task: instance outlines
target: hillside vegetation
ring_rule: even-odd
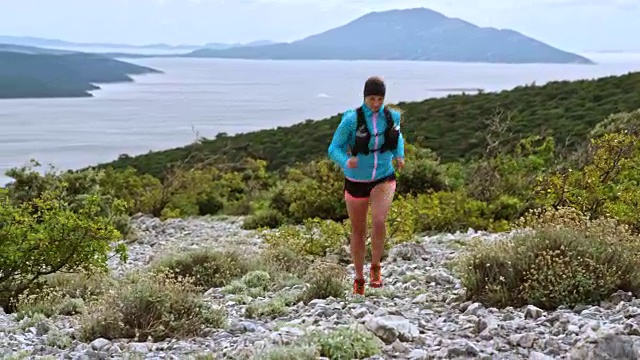
[[[448,17],[438,12],[424,8],[415,8],[368,13],[344,25],[289,43],[272,44],[258,47],[242,46],[225,49],[198,49],[185,56],[200,57],[258,59],[330,59],[353,60],[404,60],[505,63],[573,63],[592,64],[590,60],[582,56],[561,50],[512,30],[481,27],[460,19]]]
[[[574,148],[585,140],[590,129],[609,114],[624,111],[631,111],[638,107],[638,98],[636,94],[640,93],[640,73],[631,73],[621,76],[613,76],[590,80],[550,82],[544,85],[525,85],[501,92],[470,95],[451,95],[444,98],[433,98],[418,102],[403,102],[394,105],[403,111],[402,130],[409,143],[435,151],[443,162],[473,159],[481,155],[487,145],[485,128],[495,117],[510,118],[510,131],[518,138],[534,134],[543,136],[550,135],[560,144]],[[100,166],[111,166],[119,169],[131,166],[144,173],[160,177],[166,164],[181,161],[197,152],[199,156],[226,155],[231,162],[250,156],[266,160],[269,170],[279,170],[295,164],[325,157],[330,140],[340,120],[341,114],[317,121],[307,121],[288,127],[282,127],[231,136],[220,134],[214,139],[206,140],[199,144],[131,157],[123,155],[120,159]]]
[[[100,55],[50,50],[20,46],[0,46],[0,98],[31,98],[54,97],[88,97],[92,95],[88,91],[99,89],[94,83],[128,82],[133,80],[129,75],[159,72],[156,70],[124,62]]]
[[[446,109],[452,121],[460,114],[479,114],[483,103],[479,99],[503,99],[491,105],[491,113],[518,100],[521,111],[518,117],[497,116],[482,129],[478,126],[476,157],[467,161],[439,162],[440,153],[458,151],[452,137],[439,152],[418,145],[421,133],[412,133],[406,148],[406,167],[398,173],[398,190],[389,214],[386,250],[428,233],[465,231],[470,228],[498,232],[520,229],[513,237],[473,244],[451,263],[465,290],[464,298],[497,307],[533,305],[546,309],[583,304],[597,304],[618,290],[640,295],[640,174],[640,109],[601,114],[609,109],[633,106],[625,94],[633,94],[636,74],[590,82],[558,83],[543,87],[524,87],[508,93],[444,98],[458,106]],[[0,192],[0,289],[0,305],[8,312],[44,311],[51,315],[64,307],[51,308],[43,289],[79,294],[89,304],[78,334],[83,339],[135,337],[139,333],[163,340],[166,336],[190,336],[207,327],[223,327],[224,309],[211,313],[198,296],[209,288],[228,285],[249,271],[249,255],[229,254],[211,248],[164,261],[143,275],[104,280],[104,286],[118,291],[104,291],[85,280],[55,283],[51,276],[65,273],[88,274],[105,270],[110,251],[127,260],[127,241],[136,241],[136,234],[131,232],[129,217],[140,212],[165,219],[200,215],[243,215],[243,228],[257,229],[267,246],[262,255],[269,277],[291,280],[298,269],[319,269],[315,264],[333,262],[331,268],[342,274],[349,257],[340,257],[349,239],[350,226],[343,201],[343,177],[334,164],[324,158],[298,164],[280,172],[268,171],[269,162],[246,156],[239,161],[224,154],[209,155],[201,150],[213,143],[193,144],[190,158],[166,168],[156,156],[158,169],[164,169],[159,178],[130,167],[39,173],[28,167],[12,169],[6,174],[15,180]],[[320,269],[301,298],[292,299],[286,306],[314,299],[342,296],[346,278]],[[571,148],[565,146],[564,136],[536,135],[538,128],[547,125],[567,134],[577,128],[581,133]],[[425,124],[413,119],[420,104],[406,105],[408,123]],[[621,87],[625,96],[602,98],[601,94],[618,93]],[[512,94],[538,94],[530,99]],[[530,132],[512,132],[515,126]],[[328,140],[317,138],[317,147]],[[554,122],[544,116],[555,114]],[[320,122],[329,130],[330,122]],[[562,109],[559,104],[574,104]]]

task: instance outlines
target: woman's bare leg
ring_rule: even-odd
[[[351,224],[351,236],[350,243],[352,260],[354,264],[356,276],[356,279],[364,279],[363,271],[365,252],[365,244],[367,225],[367,218],[369,199],[365,198],[355,198],[346,193],[345,198],[347,209]]]
[[[377,287],[382,285],[380,271],[380,264],[384,248],[386,237],[386,220],[394,197],[396,186],[396,180],[380,183],[372,190],[371,195],[372,229],[372,250],[371,273],[371,286]]]

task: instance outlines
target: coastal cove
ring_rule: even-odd
[[[597,65],[578,65],[534,64],[520,65],[395,61],[278,61],[170,58],[125,59],[125,61],[159,70],[161,74],[133,75],[134,83],[98,84],[102,90],[93,91],[93,98],[38,99],[0,100],[0,125],[2,132],[0,146],[0,174],[10,168],[24,164],[31,158],[63,168],[77,168],[113,160],[123,153],[133,155],[185,145],[195,140],[194,128],[202,136],[210,138],[221,132],[233,134],[290,125],[309,119],[322,119],[360,104],[361,80],[373,74],[380,74],[389,82],[388,102],[415,101],[457,93],[457,89],[482,89],[486,91],[506,90],[521,85],[558,80],[588,79],[640,70],[640,54],[584,54],[595,61]],[[0,183],[4,184],[8,179],[0,175]]]

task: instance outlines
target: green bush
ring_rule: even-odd
[[[223,209],[225,204],[222,198],[216,193],[211,192],[207,193],[197,200],[197,203],[199,214],[204,215],[215,215],[219,213]]]
[[[243,222],[242,229],[258,229],[263,227],[273,229],[285,224],[286,218],[279,211],[270,208],[257,212],[251,216],[247,217]]]
[[[353,326],[347,326],[343,325],[334,329],[328,330],[316,330],[306,334],[295,342],[295,344],[277,346],[268,348],[263,351],[256,354],[255,358],[261,360],[294,360],[310,360],[322,357],[332,360],[340,360],[363,359],[372,357],[381,354],[383,343],[373,334],[361,325]]]
[[[404,217],[409,212],[413,213],[416,223],[415,227],[418,232],[445,232],[466,231],[469,227],[478,230],[487,230],[502,231],[508,229],[508,223],[500,220],[494,221],[491,215],[491,208],[484,202],[472,198],[467,195],[464,190],[460,190],[453,192],[440,192],[428,194],[422,194],[411,200],[406,201],[407,205],[404,209]]]
[[[161,341],[167,338],[184,338],[198,336],[206,327],[217,328],[225,327],[226,317],[223,309],[210,308],[201,298],[201,290],[188,278],[175,278],[164,273],[142,273],[130,276],[120,281],[117,287],[103,294],[96,302],[92,303],[87,311],[81,318],[81,326],[77,331],[76,336],[83,341],[90,342],[97,338],[115,339],[122,338],[136,339],[140,341]]]
[[[215,215],[222,212],[244,215],[252,212],[251,199],[269,187],[273,182],[273,175],[266,172],[266,162],[259,160],[247,159],[236,168],[227,170],[223,165],[212,165],[207,162],[199,164],[179,163],[164,167],[164,172],[162,178],[155,178],[148,174],[141,174],[131,167],[118,170],[108,167],[104,170],[105,174],[100,184],[112,195],[127,201],[130,214],[143,213],[163,218],[204,215]]]
[[[116,285],[116,281],[106,272],[100,272],[96,273],[56,273],[48,275],[42,277],[42,286],[32,291],[28,290],[18,297],[16,304],[16,311],[19,318],[36,314],[41,314],[48,317],[60,314],[63,315],[72,315],[84,312],[87,303],[92,302],[111,288]]]
[[[527,229],[511,238],[489,242],[481,241],[468,248],[468,252],[459,260],[457,267],[468,298],[495,307],[535,305],[544,309],[554,309],[561,305],[596,304],[617,290],[631,291],[637,294],[640,290],[640,238],[623,225],[614,220],[603,218],[595,220],[588,219],[574,209],[563,208],[559,210],[538,211],[529,215],[517,223],[518,228]]]
[[[603,120],[594,126],[594,127],[590,132],[588,137],[592,139],[600,137],[606,134],[623,132],[624,131],[636,136],[640,134],[640,108],[636,109],[637,110],[626,112],[620,112],[609,115]]]
[[[290,345],[281,345],[268,348],[258,354],[253,358],[257,360],[317,360],[319,355],[316,345],[308,345],[292,344]]]
[[[312,162],[290,169],[279,183],[273,194],[270,207],[280,213],[292,223],[298,224],[308,219],[318,218],[341,221],[346,218],[346,207],[343,197],[344,178],[338,168],[330,161],[325,159]]]
[[[640,230],[640,216],[637,211],[639,203],[640,189],[640,175],[637,170],[640,166],[640,144],[638,137],[624,132],[603,134],[590,140],[589,146],[583,155],[581,168],[564,167],[551,174],[540,181],[539,192],[545,204],[552,207],[572,207],[593,218],[605,216],[615,218]]]
[[[452,189],[456,184],[456,180],[448,177],[453,174],[447,171],[447,169],[440,165],[436,155],[432,153],[429,149],[418,148],[408,143],[405,148],[405,167],[397,174],[397,187],[396,192],[400,195],[405,195],[409,194],[414,195],[426,193],[432,191],[444,191]]]
[[[160,196],[161,181],[149,175],[139,175],[135,169],[129,167],[122,170],[115,170],[107,167],[104,171],[104,175],[100,180],[100,185],[105,192],[124,201],[127,205],[128,213],[132,215],[138,213],[152,213],[155,205],[153,201]]]
[[[347,274],[343,266],[335,264],[323,262],[316,262],[310,266],[305,277],[308,286],[300,296],[299,300],[308,303],[315,299],[326,299],[330,297],[337,298],[343,298],[348,290],[346,280]]]
[[[486,203],[491,209],[487,214],[487,219],[513,221],[520,217],[529,210],[539,205],[536,192],[536,187],[540,178],[554,166],[557,160],[556,148],[552,137],[530,136],[519,141],[515,146],[493,151],[489,150],[483,159],[470,164],[467,173],[466,189],[468,194],[474,199]]]
[[[65,172],[58,172],[52,165],[42,174],[35,170],[41,166],[37,161],[32,160],[29,165],[18,168],[9,169],[5,174],[13,179],[6,187],[9,201],[14,205],[18,206],[24,203],[31,202],[35,199],[40,198],[45,192],[56,192],[62,201],[68,205],[70,210],[75,212],[84,206],[84,199],[89,196],[98,199],[98,205],[102,211],[95,214],[108,218],[120,233],[124,236],[128,235],[130,229],[128,217],[126,213],[126,204],[116,192],[109,188],[102,186],[107,174],[103,171],[89,170],[78,172],[69,171]],[[113,214],[114,206],[125,210]]]
[[[80,298],[74,298],[67,296],[59,289],[44,288],[32,294],[27,291],[21,295],[16,303],[16,307],[17,319],[19,320],[25,317],[32,317],[36,314],[41,314],[48,318],[57,315],[73,315],[84,312],[85,306],[85,301]]]
[[[277,278],[289,274],[293,276],[299,277],[303,276],[310,263],[305,256],[299,256],[301,255],[285,244],[275,245],[270,245],[262,251],[261,260],[270,274],[271,278]]]
[[[273,247],[281,247],[290,249],[297,254],[304,256],[308,255],[323,257],[337,249],[348,241],[349,235],[343,224],[328,220],[324,220],[316,218],[304,220],[302,225],[286,225],[274,230],[269,229],[265,229],[260,233],[263,238],[265,243]]]
[[[333,330],[327,331],[316,331],[308,335],[311,342],[316,344],[319,350],[320,356],[326,357],[332,360],[344,360],[368,358],[380,354],[382,349],[381,341],[372,333],[366,329],[360,326],[341,326]]]
[[[275,298],[269,300],[259,301],[255,301],[248,305],[245,310],[245,317],[251,319],[256,319],[271,320],[284,315],[288,313],[289,309],[283,298]]]
[[[107,210],[100,196],[96,195],[78,196],[72,204],[63,199],[68,198],[67,185],[60,184],[56,190],[43,190],[38,194],[30,193],[19,206],[5,199],[0,205],[0,268],[3,269],[0,278],[0,305],[7,311],[13,311],[18,296],[28,290],[35,289],[43,284],[43,276],[63,272],[89,272],[107,269],[108,254],[112,249],[111,244],[120,239],[122,235],[114,228],[112,217],[116,217],[123,213],[123,205],[116,200]],[[122,244],[115,250],[126,261],[126,250]]]
[[[253,268],[250,260],[237,251],[220,251],[209,248],[205,248],[182,252],[178,252],[166,255],[154,261],[150,265],[151,270],[158,273],[166,272],[171,276],[177,278],[188,277],[194,279],[194,284],[207,290],[211,288],[216,288],[225,286],[233,280],[241,277],[248,273]]]

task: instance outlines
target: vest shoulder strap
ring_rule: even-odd
[[[393,119],[391,111],[386,107],[383,109],[385,115],[387,126],[387,130],[391,130],[395,125]]]
[[[356,131],[357,131],[362,127],[364,126],[367,132],[368,130],[368,129],[366,125],[365,115],[362,106],[361,106],[356,109],[357,116],[357,120]]]

